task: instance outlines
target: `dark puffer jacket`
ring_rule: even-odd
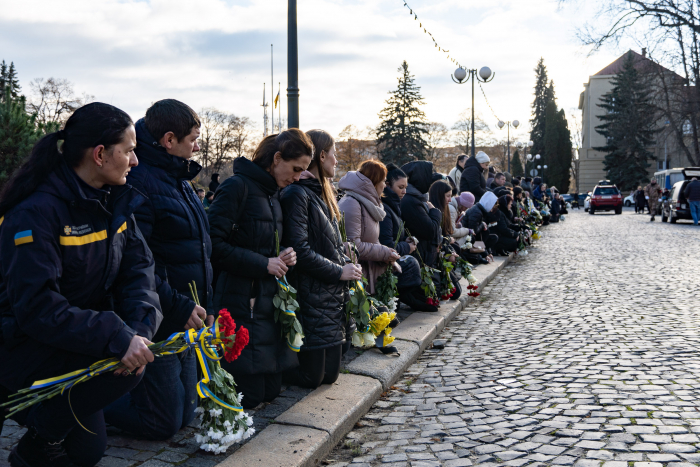
[[[462,192],[467,191],[473,194],[475,198],[475,203],[477,203],[486,191],[486,180],[484,179],[483,172],[484,170],[473,155],[466,162],[461,177],[459,191]]]
[[[147,199],[135,212],[136,221],[154,256],[156,265],[156,283],[164,317],[163,322],[154,337],[156,341],[165,340],[171,333],[182,332],[195,306],[189,287],[192,281],[196,282],[198,298],[209,314],[213,314],[212,297],[213,272],[210,261],[212,250],[206,213],[190,182],[202,168],[196,162],[168,154],[149,133],[142,118],[136,123],[137,147],[135,151],[140,163],[130,171],[127,180],[136,189],[146,195]]]
[[[509,221],[506,211],[498,209],[496,213],[498,216],[497,226],[493,229],[493,233],[497,234],[501,238],[505,238],[518,239],[518,232],[512,227],[517,227]]]
[[[476,236],[484,232],[484,223],[488,224],[489,222],[488,212],[480,204],[476,203],[465,212],[462,222],[462,225],[474,231]]]
[[[406,195],[401,201],[401,210],[406,229],[419,240],[416,250],[413,255],[417,259],[421,258],[429,266],[433,267],[436,263],[438,256],[437,248],[442,242],[441,227],[442,213],[436,208],[428,209],[426,194],[429,190],[432,178],[432,163],[425,161],[414,161],[403,166],[402,170],[407,174],[409,184]]]
[[[345,261],[342,241],[337,221],[331,221],[328,208],[321,198],[322,188],[318,179],[302,179],[284,189],[281,195],[281,202],[284,215],[284,244],[293,248],[297,256],[297,263],[288,278],[297,290],[297,300],[300,306],[298,317],[303,327],[305,338],[301,351],[327,348],[338,345],[345,341],[345,331],[346,317],[344,305],[347,282],[340,279]]]
[[[401,201],[396,193],[390,187],[384,187],[382,200],[386,215],[383,220],[379,223],[380,229],[379,242],[383,245],[393,249],[398,234],[401,227]],[[404,230],[396,248],[397,253],[402,256],[408,255],[410,251],[410,245],[405,241],[406,234]]]
[[[62,163],[31,195],[0,218],[0,292],[0,316],[2,320],[2,333],[0,337],[0,384],[13,392],[33,382],[25,380],[55,353],[88,355],[97,360],[112,357],[122,358],[135,334],[151,339],[162,319],[155,283],[153,257],[134,220],[133,211],[145,199],[141,194],[127,186],[118,191],[97,190],[83,183],[71,168]]]
[[[250,340],[239,358],[231,363],[222,362],[222,366],[229,372],[242,375],[275,373],[290,369],[298,364],[296,357],[282,338],[280,325],[275,323],[273,299],[278,287],[275,277],[267,272],[268,259],[275,256],[275,230],[283,237],[283,219],[276,180],[268,172],[244,157],[234,159],[234,175],[223,182],[218,188],[213,202],[208,211],[213,247],[213,264],[219,274],[215,288],[214,305],[217,310],[224,308],[228,310],[238,326],[243,325],[249,330]]]

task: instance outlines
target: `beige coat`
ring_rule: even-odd
[[[349,242],[353,242],[359,253],[359,262],[368,281],[370,294],[374,294],[376,280],[387,268],[387,261],[391,254],[391,249],[379,243],[379,235],[380,231],[379,222],[385,215],[382,203],[371,181],[359,172],[350,171],[339,182],[339,188],[346,191],[345,196],[338,203],[340,211],[344,214],[347,238]]]

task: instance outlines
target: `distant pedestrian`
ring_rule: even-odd
[[[645,194],[645,198],[648,204],[649,211],[651,216],[650,221],[655,221],[655,216],[657,212],[659,205],[659,199],[661,195],[662,191],[657,183],[656,179],[652,178],[649,185],[646,186],[644,190]]]
[[[219,174],[217,173],[213,173],[211,177],[211,182],[210,182],[208,187],[209,191],[216,192],[216,190],[219,186],[220,185],[219,180]]]
[[[197,197],[203,202],[205,198],[205,193],[204,189],[200,188],[199,187],[196,191]]]
[[[460,183],[461,179],[461,175],[466,163],[468,157],[466,154],[462,154],[457,157],[456,166],[450,171],[448,175],[452,178],[459,192]]]
[[[685,187],[684,194],[689,203],[691,215],[693,219],[694,225],[698,226],[700,218],[700,182],[697,177],[693,177],[690,183]]]
[[[486,181],[484,177],[484,171],[487,171],[490,163],[490,157],[481,150],[476,155],[471,157],[466,161],[465,166],[460,179],[459,189],[460,193],[466,191],[472,193],[477,201],[487,192],[486,187]]]
[[[207,191],[204,200],[202,201],[205,209],[208,209],[213,202],[214,196],[214,192],[210,191]]]
[[[646,202],[644,191],[642,187],[643,186],[639,186],[634,194],[635,206],[635,213],[643,213]]]

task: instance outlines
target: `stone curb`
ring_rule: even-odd
[[[433,340],[456,315],[460,313],[473,298],[467,296],[466,281],[461,279],[462,295],[458,301],[450,301],[442,305],[437,313],[414,313],[404,320],[391,334],[397,338],[393,344],[400,351],[400,356],[385,356],[375,349],[365,351],[343,368],[350,374],[342,373],[334,384],[319,387],[279,416],[255,437],[216,467],[310,467],[317,466],[381,396],[382,392],[388,390],[431,344]],[[480,266],[474,271],[480,291],[498,275],[513,258],[512,254],[507,257],[500,257],[492,264]]]

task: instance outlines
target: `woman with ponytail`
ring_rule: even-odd
[[[286,131],[265,137],[258,145],[251,160],[244,157],[237,157],[233,162],[234,175],[225,180],[217,189],[214,201],[208,211],[213,249],[212,263],[218,274],[214,296],[214,309],[226,308],[238,325],[242,325],[249,330],[249,342],[234,363],[223,362],[222,366],[234,376],[239,393],[243,394],[242,406],[247,409],[272,400],[280,394],[283,372],[299,365],[295,353],[287,347],[286,341],[282,336],[281,325],[275,321],[273,300],[278,290],[277,278],[283,277],[296,262],[296,252],[283,242],[285,217],[280,205],[279,190],[299,180],[311,161],[313,145],[310,139],[300,130],[293,128]],[[280,253],[276,251],[276,237],[280,240]]]
[[[314,149],[313,157],[307,171],[303,172],[300,180],[283,190],[281,199],[285,222],[284,244],[295,249],[297,256],[297,263],[289,278],[297,291],[297,299],[300,308],[297,314],[304,331],[304,344],[298,354],[300,367],[286,374],[290,383],[304,387],[315,388],[323,384],[333,384],[339,375],[343,344],[346,332],[345,297],[347,281],[360,279],[362,274],[361,267],[346,261],[339,229],[340,213],[331,184],[337,162],[334,140],[331,135],[322,130],[312,130],[306,133],[313,143]]]
[[[12,418],[29,428],[9,455],[10,465],[24,467],[93,466],[99,462],[106,448],[106,433],[102,409],[137,386],[146,365],[155,358],[147,347],[162,318],[155,286],[153,258],[131,214],[145,198],[126,184],[126,175],[138,162],[133,151],[136,144],[134,125],[127,114],[111,105],[92,103],[78,109],[67,121],[63,130],[46,136],[35,145],[27,161],[11,178],[0,195],[0,314],[3,320],[0,340],[0,399],[3,403],[9,394],[39,381],[86,368],[98,360],[116,356],[126,365],[125,369],[95,377],[68,392],[18,413]]]

